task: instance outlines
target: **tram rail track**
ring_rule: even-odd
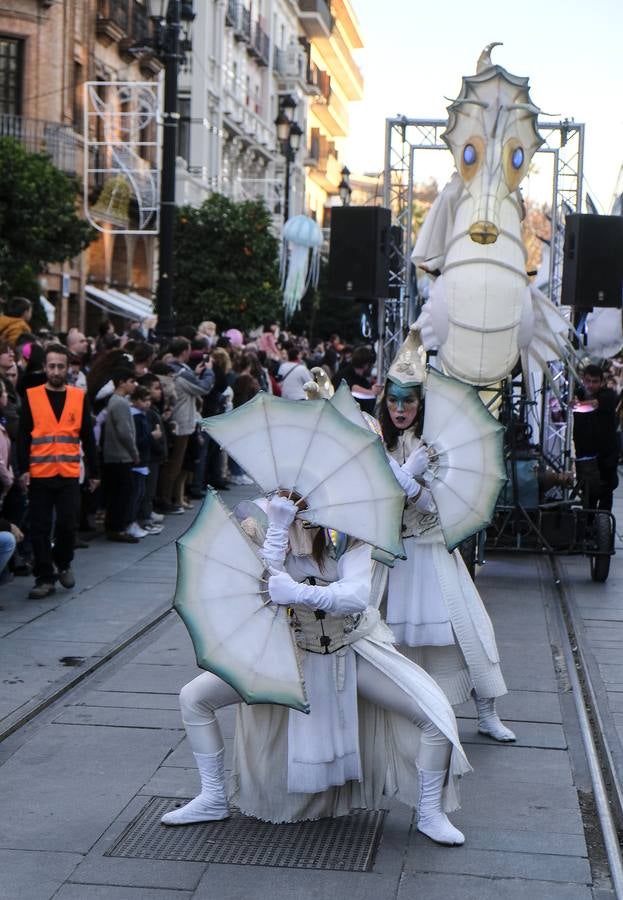
[[[0,725],[0,743],[18,731],[75,688],[142,637],[146,635],[169,616],[174,611],[169,601],[166,606],[161,607],[129,628],[118,638],[106,646],[101,655],[89,657],[84,664],[79,666],[65,678],[58,680],[51,685],[50,689],[40,693],[10,715]]]
[[[583,647],[576,632],[575,614],[566,590],[557,558],[551,554],[548,558],[555,590],[559,603],[553,605],[553,613],[556,618],[562,645],[562,651],[573,696],[583,745],[593,790],[596,811],[602,835],[613,888],[617,900],[623,900],[623,856],[616,823],[623,823],[623,793],[602,719],[594,685]]]

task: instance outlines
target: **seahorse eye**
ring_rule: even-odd
[[[473,165],[476,161],[477,156],[475,148],[472,144],[466,144],[463,151],[463,160],[465,164],[469,166]]]
[[[524,153],[522,147],[517,147],[513,152],[511,158],[511,163],[514,169],[519,170],[523,164],[524,160]]]

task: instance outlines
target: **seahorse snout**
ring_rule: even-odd
[[[497,241],[499,230],[493,223],[486,221],[477,221],[470,226],[469,231],[470,238],[475,242],[481,244],[491,244]]]
[[[491,222],[474,222],[474,223],[469,230],[469,237],[478,244],[493,244],[497,241],[499,232],[496,226]]]

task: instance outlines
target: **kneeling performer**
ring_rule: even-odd
[[[232,797],[243,813],[268,821],[287,822],[346,814],[353,808],[381,808],[392,795],[417,809],[417,829],[439,844],[463,845],[464,835],[448,820],[446,812],[458,808],[457,778],[471,769],[460,744],[453,710],[438,685],[423,670],[393,649],[393,637],[371,604],[371,548],[360,541],[341,537],[334,543],[326,530],[305,525],[295,517],[300,508],[291,500],[277,495],[267,503],[268,526],[261,552],[270,573],[268,589],[272,603],[288,607],[311,709],[310,715],[270,704],[249,706],[241,702],[239,694],[216,675],[205,672],[183,687],[180,696],[181,714],[201,778],[201,793],[182,808],[167,813],[161,821],[170,826],[227,818],[229,812],[224,773],[224,746],[215,710],[240,702],[235,739]]]

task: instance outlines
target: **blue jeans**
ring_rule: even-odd
[[[1,574],[4,570],[14,552],[16,547],[16,540],[12,533],[7,531],[0,531],[0,572]]]

